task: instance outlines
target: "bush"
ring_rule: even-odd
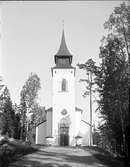
[[[36,151],[37,150],[27,144],[24,144],[18,141],[13,141],[15,140],[11,141],[9,140],[5,142],[6,141],[2,140],[2,144],[0,146],[0,167],[7,167],[9,163],[15,160],[19,157],[32,152]]]

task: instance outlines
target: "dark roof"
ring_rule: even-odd
[[[56,55],[57,56],[72,56],[69,51],[67,47],[65,39],[64,30],[62,32],[62,37],[60,47]]]
[[[36,125],[36,126],[40,126],[39,125],[46,122],[47,121],[46,118],[46,112],[45,115],[44,115],[41,117],[39,119]],[[82,114],[83,110],[77,107],[75,107],[75,111],[77,112],[81,112]],[[53,112],[53,108],[51,107],[46,110],[44,111],[49,112]],[[81,120],[84,122],[86,121]]]
[[[83,112],[83,110],[77,107],[75,107],[75,110],[79,112]]]
[[[51,107],[47,109],[46,108],[46,112],[50,112],[48,111],[52,112],[53,108]]]
[[[69,66],[64,66],[64,68],[59,66],[55,66],[54,68],[53,66],[53,69],[57,69],[61,68],[62,69],[77,69],[75,67]]]
[[[36,127],[43,123],[45,123],[47,120],[43,118],[36,123]]]

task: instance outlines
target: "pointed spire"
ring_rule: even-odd
[[[64,22],[63,20],[63,24],[62,37],[60,47],[56,55],[61,56],[67,56],[71,55],[67,47],[65,39],[64,30]]]
[[[62,24],[63,28],[62,26],[64,32],[64,20],[62,20]]]

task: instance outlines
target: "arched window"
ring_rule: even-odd
[[[66,79],[62,79],[61,91],[67,91],[67,80]]]

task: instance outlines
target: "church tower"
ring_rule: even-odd
[[[55,65],[56,66],[52,68],[53,90],[53,104],[52,109],[53,107],[52,124],[52,137],[53,135],[55,145],[59,145],[63,146],[68,145],[73,145],[74,141],[75,133],[75,87],[75,67],[72,67],[72,61],[73,57],[69,51],[66,44],[64,31],[63,29],[60,47],[57,53],[54,57]]]

